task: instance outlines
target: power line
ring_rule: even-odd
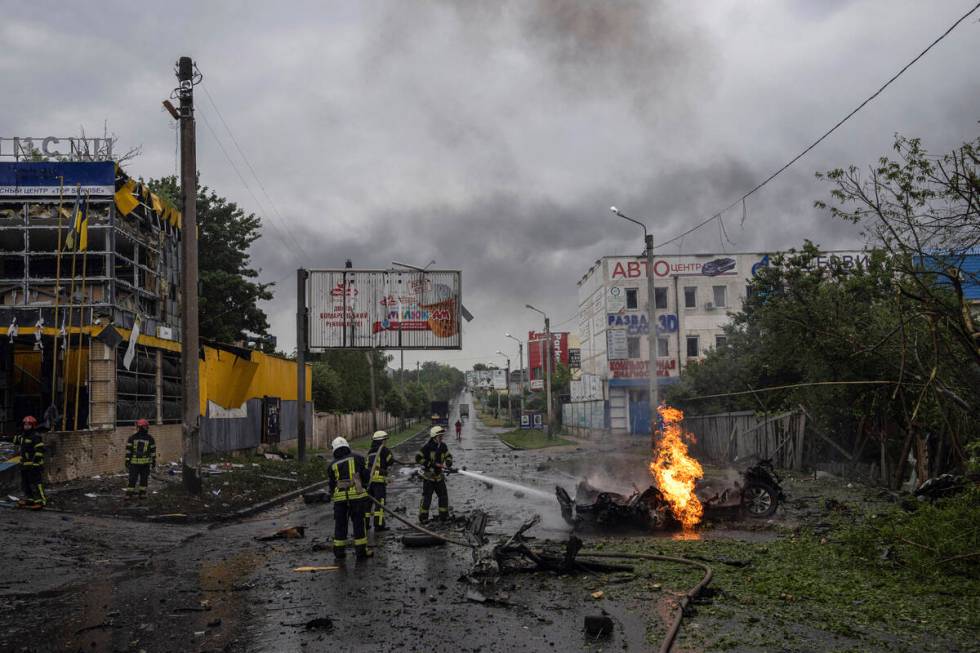
[[[762,392],[769,392],[779,390],[815,386],[840,385],[896,385],[900,383],[892,380],[870,380],[868,381],[837,381],[811,382],[774,386],[767,387],[735,392],[696,396],[682,399],[684,401],[689,401],[713,398],[718,398],[754,394]],[[918,384],[907,384],[905,385],[916,385]]]
[[[251,163],[250,160],[244,152],[234,134],[207,88],[202,85],[201,87],[232,141],[236,149],[248,168],[260,189],[272,207],[274,212],[282,222],[290,237],[298,248],[303,252],[307,259],[311,258],[302,246],[301,241],[295,238],[291,231],[288,230],[288,222],[283,216],[262,182]]]
[[[739,198],[723,209],[677,236],[657,245],[657,249],[664,247],[701,228],[716,219],[721,219],[721,215],[743,202],[743,221],[744,219],[744,201],[798,161],[812,150],[867,105],[876,98],[889,86],[930,51],[934,47],[943,40],[966,19],[980,8],[980,3],[978,3],[958,19],[944,32],[874,92],[843,118],[788,162]]]
[[[212,136],[219,148],[249,194],[262,212],[263,214],[267,213],[264,206],[256,196],[225,148],[210,124],[205,112],[198,110],[199,115],[201,115],[208,130]],[[292,247],[286,240],[276,224],[270,221],[270,224],[275,228],[277,236],[288,251]]]

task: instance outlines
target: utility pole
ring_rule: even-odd
[[[550,318],[545,315],[545,327],[547,346],[547,351],[545,361],[545,377],[547,410],[547,415],[546,434],[549,440],[553,437],[552,432],[553,409],[552,402],[551,382],[552,368],[552,358],[554,349],[552,339],[550,328]]]
[[[197,187],[195,122],[193,110],[193,87],[200,79],[191,57],[180,57],[177,63],[179,106],[182,205],[181,254],[182,267],[181,290],[183,299],[181,329],[181,358],[183,374],[182,396],[183,408],[182,441],[182,465],[183,483],[187,492],[193,495],[201,495],[200,462],[200,431],[199,427],[200,407],[199,378],[198,255],[196,204]]]
[[[545,382],[547,409],[547,418],[545,426],[545,433],[550,440],[552,436],[551,430],[553,411],[551,396],[551,374],[553,350],[554,349],[550,330],[550,318],[542,311],[527,303],[526,308],[540,313],[544,318],[547,353],[542,350],[542,354],[545,364]]]
[[[659,405],[657,377],[656,327],[655,314],[656,309],[655,300],[654,247],[654,235],[648,232],[645,224],[622,213],[613,205],[609,210],[618,216],[640,226],[644,233],[647,286],[648,343],[648,369],[650,417],[650,427],[651,437],[655,437],[658,417],[657,409]]]
[[[505,337],[509,338],[518,342],[519,348],[520,378],[520,395],[519,399],[520,403],[520,411],[522,418],[525,411],[524,395],[525,380],[525,372],[523,350],[523,341],[515,337],[509,333],[505,333]]]
[[[296,357],[297,369],[297,454],[300,462],[305,462],[306,456],[306,380],[305,369],[307,344],[306,337],[306,321],[307,317],[306,296],[306,282],[308,278],[308,272],[300,267],[297,271],[297,298],[296,331],[297,353]]]
[[[645,246],[647,281],[648,343],[649,353],[648,371],[649,381],[649,394],[651,429],[651,437],[655,434],[658,417],[658,407],[657,348],[655,312],[656,308],[655,301],[654,247],[654,234],[646,233],[645,238]]]
[[[372,349],[365,352],[367,358],[369,373],[371,408],[372,430],[374,432],[378,430],[375,382],[374,360],[373,356],[374,350]]]

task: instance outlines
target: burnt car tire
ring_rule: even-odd
[[[773,515],[776,511],[779,501],[778,497],[779,495],[778,491],[770,485],[762,483],[749,483],[745,488],[742,494],[742,504],[743,508],[749,517],[756,518],[767,518]]]

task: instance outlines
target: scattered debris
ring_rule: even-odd
[[[340,568],[337,566],[301,566],[293,569],[294,572],[312,572],[331,571],[335,571]]]
[[[265,453],[264,456],[266,459],[271,460],[281,461],[284,459],[283,458],[280,454],[276,453]]]
[[[270,535],[264,536],[256,536],[254,540],[261,541],[268,541],[282,539],[300,539],[305,538],[305,526],[300,526],[288,527],[280,530]]]
[[[404,546],[414,548],[445,545],[447,543],[444,539],[420,533],[421,534],[412,534],[402,536],[401,540]]]
[[[604,591],[599,590],[601,591],[596,591],[591,593],[591,597],[594,599],[598,600],[603,598],[604,596]]]
[[[330,494],[325,490],[320,490],[303,494],[303,501],[308,504],[319,503],[330,503]]]
[[[88,498],[98,498],[98,495],[94,493],[85,493],[84,496]]]
[[[951,496],[967,488],[969,485],[965,477],[951,474],[944,474],[937,477],[931,478],[925,481],[913,494],[921,500],[933,500],[940,498]]]
[[[282,481],[297,483],[299,480],[295,478],[291,478],[269,475],[259,474],[258,476],[261,478]]]
[[[603,615],[597,615],[593,616],[586,616],[584,620],[585,631],[587,636],[594,639],[598,639],[611,636],[613,629],[613,622],[610,617]]]

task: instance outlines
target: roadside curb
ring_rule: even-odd
[[[186,515],[182,514],[166,515],[154,515],[145,517],[146,521],[157,523],[184,523],[209,522],[213,525],[245,518],[268,509],[311,491],[319,489],[327,485],[328,481],[324,480],[277,496],[259,503],[251,505],[233,512],[215,515],[202,514],[198,515]]]

